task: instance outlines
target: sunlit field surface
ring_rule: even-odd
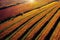
[[[0,0],[0,40],[60,40],[60,0]]]

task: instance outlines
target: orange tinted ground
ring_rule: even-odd
[[[37,31],[39,31],[40,28],[52,17],[52,18],[49,22],[37,37],[36,39],[38,39],[38,40],[44,40],[46,36],[47,35],[57,20],[60,17],[60,10],[58,10],[60,6],[59,5],[59,3],[58,2],[53,2],[48,5],[42,7],[40,8],[39,9],[33,10],[23,15],[23,16],[18,16],[18,17],[14,18],[14,20],[10,20],[5,22],[5,23],[0,24],[1,28],[0,28],[0,31],[4,31],[0,33],[0,39],[3,39],[3,37],[4,37],[13,31],[12,31],[15,30],[17,27],[20,27],[14,32],[10,36],[7,37],[7,39],[10,39],[10,40],[16,40],[20,37],[25,33],[25,31],[30,28],[34,23],[37,22],[39,19],[41,19],[38,23],[35,24],[35,26],[32,27],[29,31],[29,32],[25,34],[25,36],[22,38],[22,40],[31,40],[35,34],[35,33],[37,33]],[[52,40],[57,36],[57,39],[60,39],[60,29],[57,30],[57,28],[60,26],[60,23],[58,23],[58,25],[56,26],[56,30],[53,31],[56,32],[55,34],[53,33],[52,36],[51,36],[52,38],[51,38]],[[58,10],[58,12],[55,15],[54,14]],[[30,19],[29,21],[26,20]],[[26,22],[25,24],[22,23]],[[45,16],[44,18],[43,16]],[[30,19],[31,17],[32,19]],[[21,27],[20,25],[22,25]],[[57,34],[56,36],[55,34]],[[57,36],[58,34],[59,36]],[[45,1],[46,2],[47,0]],[[37,15],[37,14],[39,14]],[[36,16],[35,16],[36,15]],[[46,16],[45,15],[46,15]],[[54,15],[54,16],[53,15]],[[33,16],[34,16],[34,17]],[[53,17],[52,17],[53,16]],[[43,17],[43,18],[42,18]],[[41,18],[42,18],[42,19]],[[27,21],[27,22],[26,21]],[[22,24],[23,24],[23,25]],[[47,31],[48,30],[48,31]],[[53,34],[54,34],[54,35]]]
[[[1,37],[3,36],[3,37],[8,34],[15,29],[20,26],[18,26],[25,22],[25,20],[28,20],[29,18],[32,17],[33,15],[29,16],[20,21],[22,20],[16,24],[12,26],[6,30],[1,35],[2,35]],[[44,12],[45,14],[41,13],[39,16],[36,16],[35,19],[32,20],[32,21],[30,21],[29,25],[27,24],[26,27],[24,27],[26,29],[26,28],[28,29],[27,26],[29,26],[29,27],[34,24],[37,20],[39,20],[39,18],[42,18],[45,15],[47,14],[45,13],[46,11]],[[50,10],[56,6],[53,7],[51,6],[52,8],[48,9]],[[48,10],[47,10],[47,13],[48,13]],[[48,5],[47,8],[48,8]],[[34,21],[34,20],[36,20]],[[49,7],[50,7],[50,6]],[[35,15],[35,14],[34,15]],[[40,15],[41,15],[41,16]],[[43,15],[43,16],[42,15]],[[38,18],[38,19],[37,19]],[[36,19],[37,19],[37,20]],[[32,23],[32,24],[31,24]],[[30,26],[29,25],[30,25]],[[24,32],[24,31],[23,31]],[[8,33],[7,33],[8,32]],[[22,34],[22,33],[21,34]]]

